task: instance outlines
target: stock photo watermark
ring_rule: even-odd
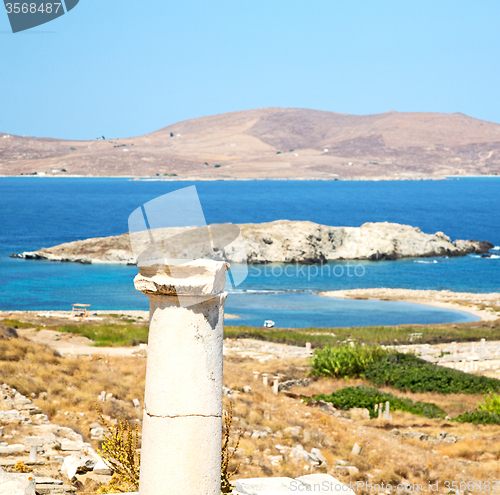
[[[378,493],[401,492],[424,492],[424,484],[415,484],[405,483],[395,484],[380,482],[382,483],[373,483],[362,481],[352,481],[347,484],[342,483],[338,481],[323,481],[319,483],[304,483],[294,479],[290,484],[290,491],[299,492],[316,492],[325,493],[330,492],[334,493],[343,492],[354,492],[361,491]],[[434,485],[430,484],[425,488],[429,491],[438,491],[438,482]]]
[[[339,482],[323,481],[319,483],[304,483],[294,479],[290,484],[290,491],[297,492],[313,492],[326,493],[330,492],[335,493],[343,492],[350,493],[361,491],[371,493],[406,493],[413,492],[415,493],[426,492],[430,493],[439,491],[440,487],[448,493],[453,494],[459,491],[466,492],[482,491],[483,492],[495,492],[500,481],[452,481],[420,483],[372,483],[365,481],[352,481],[347,484]]]
[[[9,0],[4,0],[5,7],[13,33],[24,31],[44,24],[62,16],[73,9],[79,2],[79,0],[61,0],[57,1],[45,0],[34,0],[17,2]]]
[[[286,277],[295,278],[300,277],[305,278],[309,281],[314,278],[319,277],[364,277],[366,273],[365,265],[358,263],[353,263],[349,262],[338,264],[331,264],[329,263],[318,265],[289,264],[283,265],[253,265],[249,273],[249,277],[262,277],[271,278]]]

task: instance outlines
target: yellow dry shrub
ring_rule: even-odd
[[[234,449],[230,451],[229,443],[230,439],[230,429],[232,424],[234,404],[229,403],[228,409],[223,416],[224,427],[221,455],[221,494],[232,493],[233,487],[230,482],[231,477],[237,472],[239,465],[232,471],[229,470],[229,463],[233,457],[239,445],[242,434],[241,428],[239,431],[237,440]]]
[[[127,421],[121,421],[114,425],[110,425],[103,417],[96,403],[96,410],[101,421],[105,426],[108,433],[98,452],[108,467],[114,471],[114,475],[112,481],[109,486],[103,489],[118,490],[116,491],[101,491],[101,493],[120,493],[133,491],[137,491],[139,486],[140,464],[140,453],[138,450],[139,431],[136,423],[135,432]]]

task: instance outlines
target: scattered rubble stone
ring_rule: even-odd
[[[310,379],[304,378],[306,379],[302,379],[288,380],[283,382],[279,384],[278,391],[287,390],[295,386],[301,386],[305,387],[309,385],[311,381]]]
[[[109,482],[112,473],[99,456],[92,448],[90,444],[84,442],[82,436],[70,428],[51,424],[46,416],[33,403],[31,398],[26,397],[4,383],[0,388],[0,413],[0,423],[5,424],[18,424],[22,427],[29,424],[29,435],[22,438],[21,443],[17,439],[18,431],[11,430],[9,435],[3,435],[5,427],[0,427],[3,442],[0,442],[0,454],[6,456],[1,459],[1,465],[12,467],[20,461],[29,466],[42,466],[51,461],[61,463],[61,471],[70,480],[85,473],[91,473],[95,478],[91,485],[91,491],[95,491],[100,484]],[[35,482],[38,495],[61,495],[75,492],[77,488],[64,484],[63,480],[44,475],[37,471],[36,479],[31,475],[33,483],[23,486],[25,474],[19,475],[12,473],[2,473],[0,468],[0,475],[5,475],[0,481],[0,495],[35,495]],[[95,433],[103,433],[103,429],[98,423],[94,423]],[[36,460],[34,454],[35,448],[37,453],[42,455]],[[8,443],[13,439],[15,434],[17,443]],[[4,480],[8,477],[8,482],[5,486],[9,487],[4,489]],[[14,479],[10,476],[23,476]],[[30,453],[30,458],[26,457],[26,453]],[[99,467],[94,474],[94,467]]]

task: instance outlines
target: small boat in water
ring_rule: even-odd
[[[267,328],[271,328],[275,326],[275,322],[271,320],[265,320],[263,326]]]

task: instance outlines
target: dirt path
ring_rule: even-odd
[[[144,354],[140,347],[95,347],[93,341],[81,335],[44,329],[29,328],[27,329],[18,329],[18,334],[34,342],[46,345],[65,356],[83,356],[102,355],[120,357],[127,357]]]

